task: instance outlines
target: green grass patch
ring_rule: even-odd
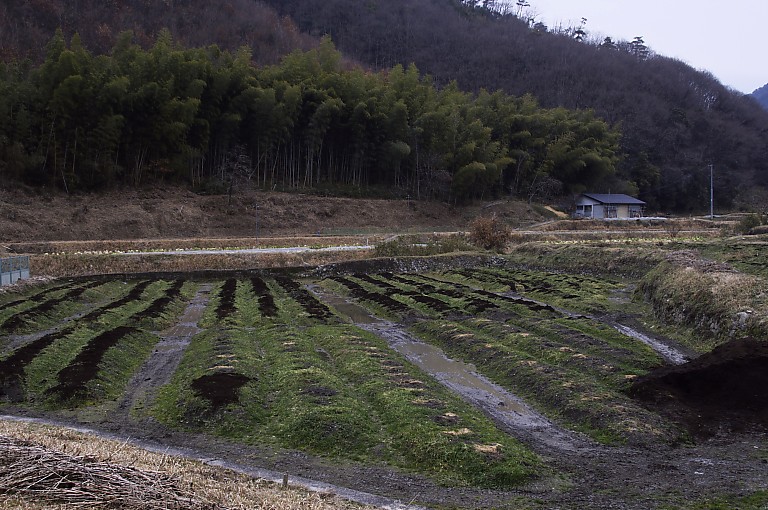
[[[244,285],[242,295],[238,286],[237,311],[194,337],[171,384],[162,389],[152,412],[159,420],[168,425],[206,431],[239,441],[270,444],[329,456],[367,462],[385,462],[435,477],[444,484],[492,487],[511,487],[528,480],[543,469],[538,458],[522,445],[497,429],[487,418],[414,367],[375,336],[347,324],[323,323],[301,315],[302,307],[284,291],[271,286],[281,316],[275,318],[255,317],[249,285]],[[194,381],[206,375],[224,371],[248,378],[235,400],[219,407],[194,388]],[[208,308],[218,306],[213,299]]]
[[[128,283],[113,281],[90,289],[82,294],[71,306],[77,307],[96,297],[98,306],[92,307],[86,315],[72,318],[63,331],[62,335],[35,355],[24,368],[21,383],[28,405],[54,409],[81,407],[118,399],[122,394],[130,378],[151,352],[158,339],[157,335],[138,327],[142,322],[132,319],[152,302],[162,296],[171,283],[159,280],[152,282],[136,282]],[[173,321],[172,315],[181,308],[184,297],[180,295],[176,303],[169,307],[164,316],[151,323],[156,326]],[[109,339],[111,331],[120,331],[114,342]],[[61,381],[68,373],[77,383]]]
[[[647,443],[660,440],[675,440],[679,433],[658,416],[638,406],[622,392],[634,377],[647,372],[650,356],[633,356],[634,347],[628,338],[626,353],[619,352],[598,337],[589,337],[587,343],[582,335],[550,334],[532,327],[523,328],[511,323],[501,325],[488,319],[480,318],[457,322],[444,320],[419,322],[412,327],[418,336],[434,343],[443,349],[452,357],[474,363],[482,373],[511,391],[522,396],[551,418],[605,443]],[[610,363],[605,352],[613,352],[622,363]],[[599,354],[590,344],[603,345]]]
[[[764,236],[752,238],[737,238],[721,239],[709,242],[697,243],[692,247],[706,257],[730,264],[737,269],[746,273],[764,277],[768,277],[768,261],[765,256],[768,249],[768,239]]]

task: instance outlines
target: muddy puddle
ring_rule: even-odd
[[[510,413],[514,416],[525,415],[532,415],[531,411],[522,402],[478,374],[474,365],[449,358],[439,348],[415,340],[390,323],[382,322],[363,328],[382,336],[387,335],[395,349],[423,370],[429,373],[443,384],[462,394],[471,395],[474,401],[478,401],[484,406],[497,406],[506,413]]]
[[[334,309],[344,318],[348,318],[353,324],[372,324],[380,321],[373,317],[362,307],[345,299],[340,296],[326,292],[320,287],[316,285],[308,285],[307,288],[321,300]]]

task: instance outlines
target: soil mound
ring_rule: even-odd
[[[232,372],[216,372],[199,377],[192,382],[192,388],[196,393],[210,402],[214,411],[231,403],[239,401],[239,392],[241,388],[251,380],[251,379],[243,375]]]
[[[694,437],[703,438],[710,437],[720,432],[737,432],[754,429],[768,430],[768,343],[749,338],[733,341],[718,347],[711,352],[683,365],[659,369],[636,381],[629,390],[630,395],[684,425]]]

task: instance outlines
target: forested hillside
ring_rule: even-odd
[[[653,41],[591,41],[587,27],[560,27],[554,31],[529,18],[513,4],[505,15],[478,6],[503,3],[448,0],[265,0],[282,14],[291,16],[301,29],[313,35],[329,34],[345,54],[378,67],[415,62],[419,69],[432,75],[440,86],[456,79],[463,90],[500,89],[517,96],[531,92],[545,107],[592,108],[602,118],[621,129],[623,159],[619,166],[622,176],[638,185],[640,197],[664,209],[701,210],[708,199],[708,164],[715,164],[719,204],[728,205],[739,191],[756,184],[768,187],[768,114],[755,108],[751,98],[727,89],[710,74],[696,70],[679,61],[653,54]],[[535,0],[517,4],[528,4],[535,11]]]
[[[768,109],[768,83],[766,85],[756,90],[752,94],[753,98],[757,100],[767,111]]]
[[[738,195],[768,184],[768,114],[754,108],[754,100],[728,90],[709,75],[653,53],[642,40],[593,42],[583,26],[549,29],[512,7],[500,13],[493,2],[446,0],[229,0],[213,4],[197,0],[158,1],[22,0],[0,5],[0,51],[6,64],[0,70],[0,175],[68,189],[93,188],[119,182],[140,184],[150,179],[183,179],[199,186],[245,178],[270,188],[329,187],[369,192],[377,187],[396,194],[459,200],[505,193],[531,198],[583,190],[628,192],[666,210],[702,210],[708,203],[708,164],[715,164],[718,207],[729,207]],[[344,56],[327,41],[318,49],[320,37],[328,34]],[[310,53],[296,53],[278,66],[281,57],[292,51],[313,49]],[[355,68],[354,62],[364,62],[368,69]]]
[[[309,49],[315,46],[320,38],[312,38],[300,32],[289,18],[280,18],[273,9],[259,1],[249,0],[227,0],[212,2],[193,0],[148,1],[144,0],[15,0],[0,2],[0,59],[7,61],[13,58],[28,58],[37,63],[44,58],[46,46],[57,29],[61,29],[68,41],[76,32],[86,48],[97,54],[109,53],[124,30],[131,30],[137,43],[145,47],[151,46],[162,29],[168,30],[175,40],[188,47],[200,47],[215,43],[223,49],[234,50],[245,45],[251,48],[254,61],[260,64],[276,64],[282,56],[296,49]]]
[[[137,186],[149,179],[185,179],[200,187],[213,180],[224,184],[247,178],[265,188],[354,187],[378,186],[420,198],[438,198],[458,202],[511,190],[528,198],[579,190],[605,179],[614,181],[618,134],[590,112],[540,108],[531,97],[516,98],[499,93],[472,95],[450,85],[439,90],[413,66],[375,74],[356,68],[344,70],[341,57],[327,38],[313,51],[292,53],[277,66],[253,67],[248,49],[232,54],[214,46],[190,50],[176,45],[167,31],[146,51],[131,41],[131,33],[123,33],[109,55],[93,56],[76,35],[68,45],[60,30],[49,44],[43,65],[31,69],[15,63],[0,67],[0,176],[40,185],[47,184],[70,189],[89,189],[125,181]]]

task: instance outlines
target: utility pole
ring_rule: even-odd
[[[709,164],[710,174],[710,217],[713,221],[714,217],[714,201],[713,178],[713,164]]]
[[[259,237],[259,206],[257,202],[255,205],[255,221],[256,239],[260,238]]]

